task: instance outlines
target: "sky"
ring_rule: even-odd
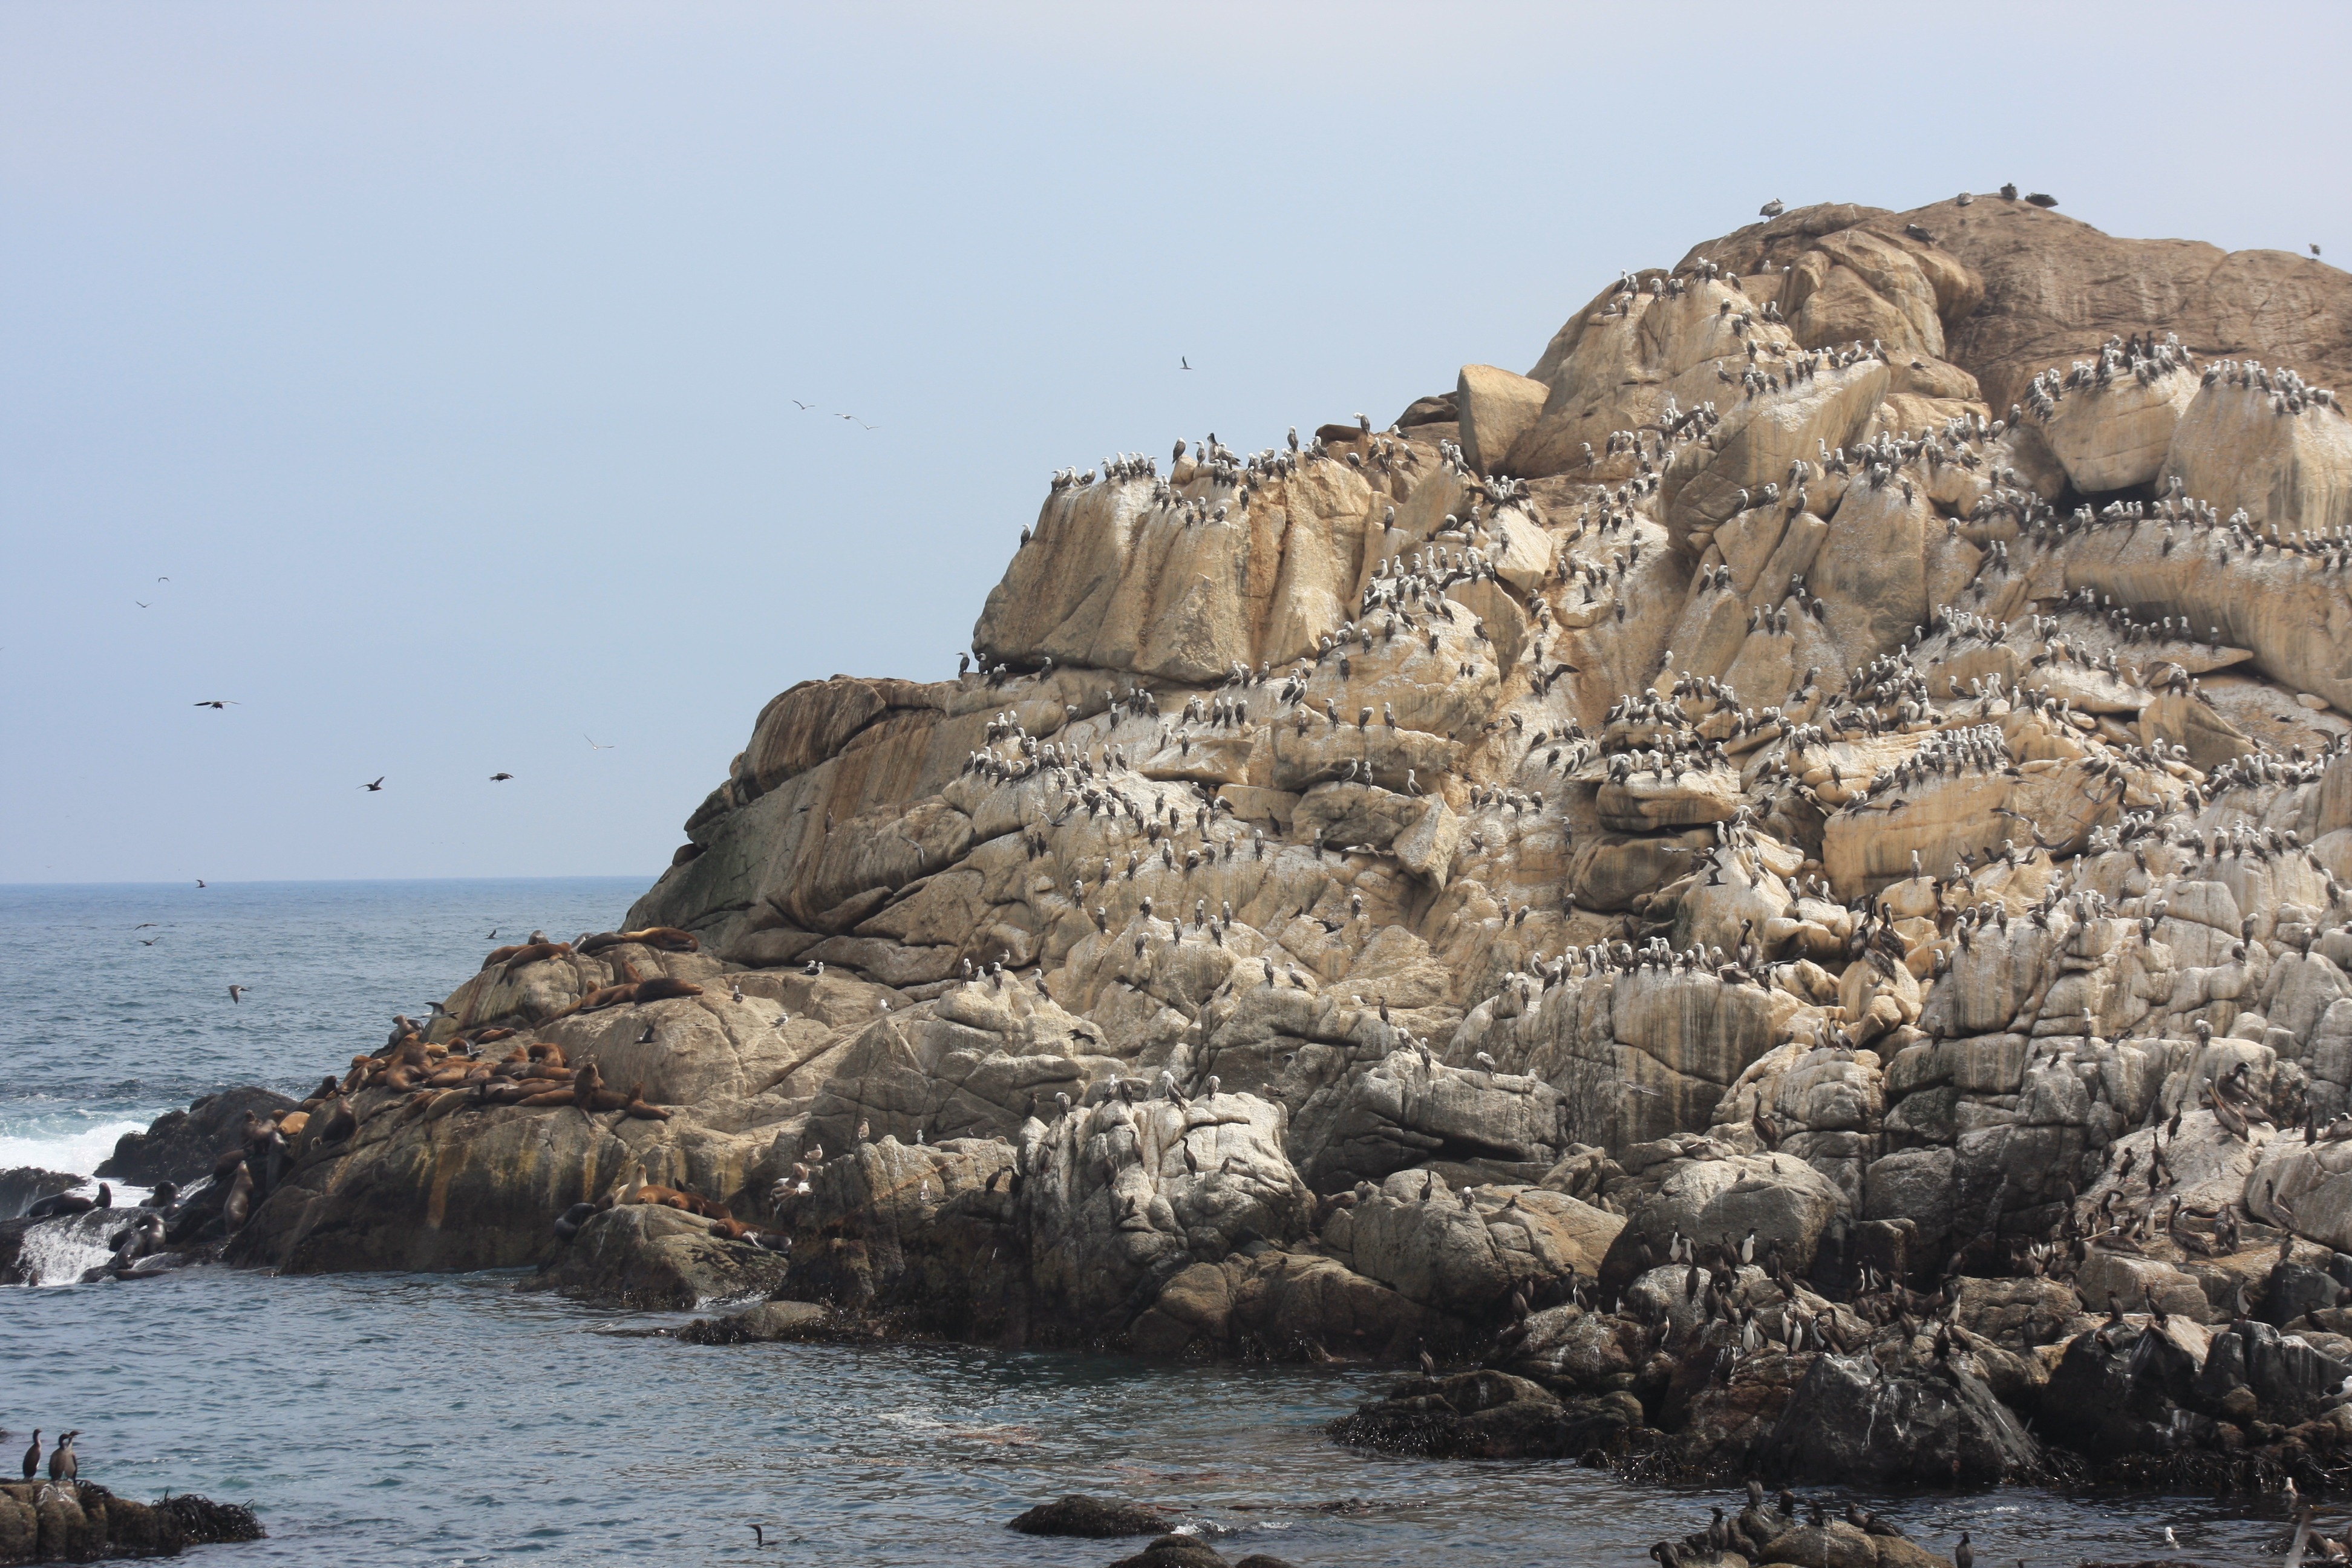
[[[1906,207],[2013,179],[2108,232],[2352,256],[2352,184],[2337,171],[2352,110],[2336,79],[2352,20],[2341,5],[1163,5],[292,4],[9,0],[0,33],[0,882],[656,874],[774,692],[832,673],[945,678],[1055,468],[1213,432],[1244,452],[1361,410],[1381,424],[1474,362],[1528,368],[1555,329],[1622,268],[1667,264],[1778,198]]]

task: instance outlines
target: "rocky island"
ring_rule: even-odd
[[[1458,1456],[1561,1455],[1680,1475],[1929,1486],[2084,1477],[2313,1489],[2344,1480],[2352,1405],[2352,428],[2330,388],[2352,372],[2352,280],[2310,258],[2109,237],[2008,192],[1898,213],[1847,205],[1795,209],[1607,283],[1521,374],[1475,364],[1381,428],[1360,416],[1245,455],[1212,437],[1062,470],[979,618],[969,671],[946,681],[835,676],[773,698],[623,930],[499,950],[425,1019],[364,1042],[304,1101],[206,1107],[135,1149],[143,1179],[200,1184],[148,1251],[219,1244],[229,1261],[293,1271],[537,1268],[532,1284],[626,1305],[760,1304],[696,1325],[705,1342],[846,1332],[1421,1368],[1333,1430],[1339,1441]],[[1910,1563],[1881,1535],[1759,1516],[1714,1550],[1790,1562]]]

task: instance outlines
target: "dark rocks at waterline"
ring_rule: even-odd
[[[151,1506],[116,1496],[102,1486],[89,1481],[60,1483],[0,1482],[0,1564],[176,1555],[190,1545],[261,1540],[266,1532],[249,1507],[215,1503],[196,1496],[171,1497]]]
[[[541,1271],[530,1285],[571,1297],[644,1310],[688,1310],[702,1301],[772,1296],[782,1288],[791,1267],[789,1257],[728,1236],[711,1220],[657,1205],[631,1203],[596,1213],[582,1225],[561,1258]]]
[[[1174,1529],[1174,1521],[1154,1510],[1131,1503],[1081,1495],[1074,1495],[1030,1509],[1010,1521],[1009,1528],[1026,1534],[1107,1538],[1140,1535],[1168,1536]]]
[[[1938,1485],[1993,1485],[2011,1476],[2038,1474],[2042,1468],[2041,1447],[1980,1379],[1961,1367],[1948,1364],[1932,1372],[1888,1372],[1865,1357],[1820,1354],[1796,1387],[1759,1457],[1775,1470],[1774,1479],[1801,1483],[1830,1481],[1886,1488]]]
[[[29,1166],[0,1171],[0,1221],[22,1216],[27,1208],[43,1199],[73,1190],[86,1184],[86,1177]]]
[[[98,1168],[98,1176],[148,1186],[169,1181],[184,1185],[211,1174],[219,1157],[243,1146],[247,1112],[271,1119],[294,1109],[296,1102],[265,1088],[246,1086],[199,1098],[184,1111],[172,1111],[158,1119],[143,1132],[123,1133],[111,1155]]]
[[[1642,1405],[1628,1394],[1565,1402],[1531,1380],[1484,1369],[1440,1378],[1408,1378],[1394,1393],[1330,1424],[1327,1429],[1336,1442],[1396,1454],[1465,1458],[1563,1458],[1616,1454],[1623,1449],[1629,1433],[1642,1424]]]
[[[704,1345],[724,1345],[834,1338],[828,1309],[816,1303],[780,1300],[761,1303],[742,1311],[711,1319],[697,1319],[677,1331],[679,1342]]]
[[[1286,1560],[1256,1552],[1233,1563],[1196,1536],[1170,1532],[1152,1541],[1140,1552],[1118,1560],[1109,1568],[1293,1568]]]

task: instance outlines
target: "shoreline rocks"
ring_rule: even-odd
[[[117,1496],[94,1481],[47,1483],[0,1481],[0,1564],[179,1555],[189,1545],[262,1540],[266,1532],[250,1509],[184,1494],[147,1505]]]

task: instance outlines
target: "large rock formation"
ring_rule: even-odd
[[[1925,1436],[1870,1454],[1817,1443],[1790,1464],[1916,1479],[1954,1443],[1970,1477],[2038,1463],[2020,1426],[2084,1305],[2221,1322],[2268,1294],[2278,1233],[2352,1248],[2352,1143],[2317,1135],[2352,1104],[2352,432],[2326,384],[2352,369],[2352,283],[2311,259],[2112,238],[2032,205],[1990,196],[1900,213],[1837,205],[1786,213],[1602,289],[1521,375],[1475,364],[1384,431],[1342,425],[1248,456],[1213,443],[1062,471],[973,631],[978,668],[946,681],[835,678],[776,697],[621,933],[493,955],[428,1032],[363,1057],[222,1214],[235,1257],[299,1269],[552,1264],[551,1283],[659,1299],[765,1289],[789,1245],[784,1292],[919,1331],[1208,1354],[1394,1357],[1487,1348],[1519,1383],[1430,1384],[1390,1413],[1428,1447],[1491,1452],[1518,1431],[1603,1448],[1643,1431],[1705,1428],[1693,1464],[1767,1449],[1785,1412],[1894,1413]],[[2232,1406],[2202,1348],[2161,1402],[2187,1434],[2320,1418],[2299,1394]],[[2336,1340],[2262,1361],[2300,1389]],[[2108,1379],[2121,1328],[2061,1373]],[[599,1210],[649,1196],[667,1215],[625,1223]],[[2297,1324],[2336,1307],[2299,1274]]]

